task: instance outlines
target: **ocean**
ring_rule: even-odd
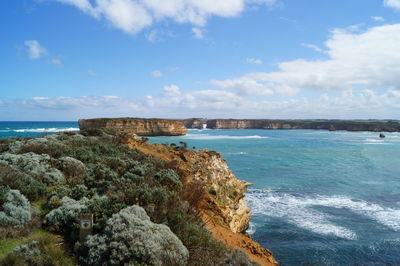
[[[32,121],[26,122],[22,121],[14,122],[8,122],[0,121],[0,139],[9,138],[34,137],[60,132],[67,131],[79,131],[79,127],[77,122],[54,122],[49,121],[33,122]]]
[[[230,168],[238,178],[254,183],[247,194],[248,203],[252,211],[251,227],[247,230],[255,240],[271,250],[278,261],[283,265],[400,265],[400,133],[386,133],[386,139],[378,138],[379,133],[369,132],[357,132],[305,130],[189,130],[189,135],[178,137],[154,137],[149,140],[153,143],[177,143],[181,141],[187,142],[190,148],[217,150],[228,162]],[[68,130],[78,130],[77,122],[0,122],[0,137],[26,137]]]

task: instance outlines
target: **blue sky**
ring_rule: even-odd
[[[263,118],[400,118],[400,0],[218,0],[7,0],[0,3],[0,120],[73,120],[86,117],[123,116],[182,118],[188,117]]]

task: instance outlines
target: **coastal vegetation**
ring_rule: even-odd
[[[201,182],[186,184],[180,173],[164,160],[149,155],[137,149],[128,147],[126,136],[99,130],[80,134],[74,133],[63,133],[36,138],[1,140],[0,148],[0,265],[185,265],[254,265],[243,252],[230,248],[215,239],[207,229],[196,208]],[[79,242],[79,215],[86,213],[94,214],[93,233],[83,240]],[[181,144],[178,148],[186,150],[185,144]]]

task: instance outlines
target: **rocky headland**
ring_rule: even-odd
[[[118,132],[123,133],[128,133],[135,134],[139,136],[178,136],[187,134],[187,129],[182,121],[178,120],[166,119],[154,119],[132,118],[96,118],[94,119],[80,119],[78,122],[81,130],[108,129]]]
[[[195,151],[189,150],[182,146],[168,146],[161,144],[150,144],[136,141],[128,140],[128,145],[132,148],[136,149],[167,162],[168,166],[178,173],[183,180],[185,186],[191,195],[191,205],[195,206],[207,228],[213,235],[217,239],[227,246],[236,249],[244,251],[249,257],[253,261],[261,265],[278,265],[270,251],[251,239],[250,235],[243,233],[249,226],[251,211],[247,205],[245,194],[250,183],[238,179],[227,166],[227,162],[217,152],[206,150]]]
[[[396,121],[374,121],[362,120],[358,121],[352,120],[274,120],[252,119],[212,119],[207,121],[207,128],[212,129],[268,129],[272,130],[285,129],[305,129],[328,130],[333,131],[340,130],[353,131],[394,132],[400,132],[400,123]]]

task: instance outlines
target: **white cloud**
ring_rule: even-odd
[[[179,23],[189,23],[198,26],[205,26],[209,18],[213,16],[226,17],[235,17],[241,14],[245,10],[246,6],[262,5],[270,5],[274,4],[275,0],[220,0],[216,1],[212,0],[165,0],[161,1],[157,0],[95,0],[91,1],[87,0],[53,0],[66,4],[72,5],[78,8],[85,13],[95,18],[107,20],[111,25],[128,33],[134,34],[140,31],[156,22],[169,19]]]
[[[158,35],[158,31],[156,30],[152,30],[146,34],[146,38],[151,42],[155,42],[159,40],[160,39]]]
[[[272,95],[274,92],[264,84],[261,83],[250,77],[241,77],[232,79],[224,80],[212,80],[211,83],[212,84],[224,89],[230,89],[236,91],[237,94],[242,96],[263,95]]]
[[[94,16],[96,16],[95,8],[92,5],[90,1],[91,0],[55,0],[57,1],[66,4],[74,5],[75,6],[84,12],[90,14]]]
[[[37,40],[28,40],[24,42],[24,43],[28,50],[28,55],[30,59],[38,59],[42,57],[43,55],[47,53],[47,50],[42,46],[40,44]]]
[[[318,46],[313,44],[301,43],[301,46],[308,48],[320,53],[325,53],[325,51]]]
[[[384,6],[397,9],[400,9],[400,0],[384,0]]]
[[[165,95],[171,97],[178,96],[182,93],[180,93],[180,88],[176,85],[171,85],[167,86],[164,86],[164,89]]]
[[[63,63],[61,59],[57,58],[53,58],[49,60],[50,63],[58,66],[63,66]]]
[[[372,16],[371,19],[375,21],[384,21],[385,19],[383,17],[377,16]]]
[[[201,28],[195,27],[192,28],[193,38],[198,39],[203,39],[204,37],[205,30]]]
[[[165,75],[159,70],[155,70],[151,72],[151,76],[155,78],[161,78]]]
[[[246,63],[251,64],[261,64],[264,62],[260,59],[254,58],[246,58]]]
[[[400,39],[400,24],[396,24],[370,28],[366,32],[355,33],[346,29],[339,29],[333,30],[330,37],[325,44],[328,58],[324,60],[311,60],[299,59],[278,64],[279,71],[269,72],[249,73],[242,77],[219,81],[212,81],[212,83],[222,88],[236,89],[242,94],[265,94],[265,91],[270,90],[287,95],[293,95],[302,88],[319,92],[338,91],[361,88],[370,89],[378,88],[395,89],[400,89]]]
[[[97,0],[97,10],[115,27],[123,30],[128,33],[134,34],[151,25],[153,21],[152,17],[147,11],[143,5],[135,1],[127,0]]]
[[[352,119],[392,119],[400,117],[400,91],[390,89],[382,93],[377,93],[368,89],[359,91],[347,90],[336,96],[323,94],[318,97],[307,98],[294,98],[276,101],[257,99],[250,99],[239,96],[232,92],[221,90],[202,90],[187,92],[182,92],[177,85],[164,86],[164,94],[157,96],[150,96],[140,99],[136,99],[113,96],[89,97],[85,96],[79,97],[59,97],[55,98],[41,97],[11,101],[0,101],[0,107],[8,112],[0,112],[0,119],[40,119],[54,120],[58,119],[73,120],[80,118],[97,117],[154,117],[177,118],[197,117],[199,116],[213,118],[258,118],[281,119],[308,119],[319,118]]]

